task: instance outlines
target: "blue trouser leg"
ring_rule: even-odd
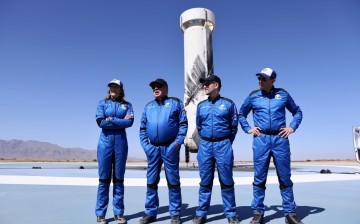
[[[115,146],[115,152],[113,164],[113,207],[114,215],[123,215],[124,213],[124,176],[126,167],[126,163],[128,152],[128,148],[127,141],[121,141],[119,140],[115,142],[117,143]]]
[[[109,190],[110,184],[108,183],[102,183],[100,182],[98,186],[97,197],[97,201],[95,211],[95,215],[98,216],[105,216],[106,214],[107,209],[109,200]]]
[[[159,206],[159,201],[157,189],[149,188],[148,186],[146,194],[145,210],[145,213],[150,216],[157,216],[157,210]]]
[[[282,138],[279,136],[274,136],[273,140],[274,146],[272,150],[273,152],[274,163],[276,168],[277,175],[279,180],[280,188],[282,199],[282,205],[285,215],[295,211],[296,209],[296,204],[294,198],[293,191],[292,186],[293,188],[293,183],[291,180],[291,165],[290,167],[291,159],[291,155],[289,141],[288,139]]]
[[[197,157],[199,168],[199,172],[201,180],[200,184],[199,193],[199,206],[196,211],[196,216],[206,217],[209,209],[211,197],[213,182],[214,175],[215,161],[213,157],[213,148],[212,143],[204,141],[205,140],[200,140],[200,145]]]
[[[161,147],[161,156],[164,163],[166,178],[169,190],[169,210],[170,216],[182,215],[181,214],[181,206],[182,202],[180,182],[179,167],[179,152],[176,148],[176,143],[169,144],[171,145]]]
[[[235,216],[236,216],[236,209],[235,196],[234,187],[231,188],[223,189],[222,188],[221,192],[223,203],[224,213],[227,218],[229,218]]]
[[[211,188],[200,186],[199,191],[199,206],[196,210],[196,216],[206,217],[210,206],[211,195],[212,193],[212,188]]]
[[[107,146],[100,147],[100,145],[104,145],[104,143],[100,142],[98,147],[97,154],[98,162],[98,166],[99,182],[97,194],[97,200],[95,208],[95,215],[98,216],[104,216],[106,215],[109,199],[109,189],[111,181],[112,164],[113,156],[113,147],[105,147]]]
[[[124,184],[122,183],[115,184],[114,182],[113,189],[113,194],[114,196],[113,201],[113,205],[114,215],[123,215],[124,213]]]
[[[147,188],[145,206],[145,213],[148,215],[153,216],[157,216],[157,210],[159,206],[158,189],[158,184],[160,180],[160,175],[161,167],[163,162],[161,158],[160,152],[160,148],[155,146],[150,145],[145,151],[147,158],[148,162],[147,175]]]
[[[265,209],[264,200],[265,196],[266,182],[271,155],[270,147],[271,142],[270,137],[272,136],[261,134],[260,136],[254,137],[253,142],[253,151],[254,171],[253,194],[253,199],[251,204],[251,208],[255,211],[257,211],[264,214]]]
[[[221,193],[222,197],[225,216],[228,218],[231,217],[236,216],[236,207],[234,187],[233,174],[233,152],[230,140],[227,139],[222,141],[214,143],[214,156],[216,161],[218,172],[221,188]]]
[[[292,186],[281,190],[282,202],[282,206],[284,210],[284,214],[285,216],[292,212],[295,212],[296,208],[296,204],[294,198]]]

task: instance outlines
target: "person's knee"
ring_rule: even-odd
[[[219,177],[220,186],[222,190],[227,189],[233,188],[234,186],[234,181],[230,178],[223,180],[223,178]]]
[[[175,189],[180,188],[180,183],[176,184],[171,184],[168,180],[167,184],[169,189]]]
[[[293,184],[291,181],[283,182],[279,180],[279,186],[280,190],[282,190],[288,188],[290,188],[294,185]]]
[[[257,183],[253,182],[253,186],[257,187],[261,189],[266,190],[266,181],[262,182]]]
[[[213,181],[208,182],[210,183],[206,183],[202,181],[201,180],[200,186],[208,189],[212,189],[213,185]]]
[[[113,184],[123,184],[124,182],[124,180],[123,179],[119,179],[114,176],[113,179]]]
[[[230,184],[228,185],[224,183],[221,181],[220,182],[221,191],[222,190],[234,188],[234,184]]]
[[[109,178],[100,178],[99,181],[100,183],[109,184],[111,183],[111,177]]]

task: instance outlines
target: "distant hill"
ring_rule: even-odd
[[[34,140],[25,141],[13,139],[14,140],[0,140],[0,158],[3,159],[29,160],[93,160],[97,158],[96,150],[89,150],[81,148],[64,148],[57,145],[45,142],[33,141]]]

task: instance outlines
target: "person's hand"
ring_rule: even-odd
[[[108,117],[104,120],[109,121],[113,120],[112,119],[112,117]]]
[[[261,132],[260,134],[261,128],[257,127],[255,127],[251,128],[248,132],[248,134],[253,134],[255,136],[260,136]]]
[[[133,118],[133,115],[129,114],[128,114],[123,118],[125,119],[129,119]]]
[[[175,142],[176,146],[176,150],[179,150],[181,146],[179,143]]]
[[[294,132],[294,131],[291,127],[288,127],[284,128],[280,128],[280,130],[279,135],[284,138],[287,138],[290,134]]]

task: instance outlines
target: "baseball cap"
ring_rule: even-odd
[[[108,86],[109,88],[111,84],[115,84],[121,87],[123,86],[122,82],[121,81],[117,79],[115,79],[111,80],[108,84]]]
[[[261,72],[256,74],[256,76],[261,76],[267,79],[269,78],[276,79],[277,75],[275,71],[273,69],[269,68],[265,68],[261,70]]]
[[[150,82],[149,86],[150,85],[152,87],[156,85],[164,86],[168,86],[166,81],[163,79],[159,78],[154,81]]]
[[[216,82],[220,85],[218,86],[221,87],[221,79],[216,75],[211,75],[205,78],[200,78],[200,83],[212,82]]]

